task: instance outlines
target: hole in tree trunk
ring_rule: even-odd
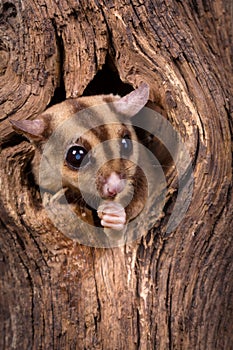
[[[104,65],[102,69],[98,72],[94,78],[89,84],[84,91],[83,95],[86,96],[104,94],[111,94],[109,93],[118,94],[122,96],[123,96],[132,91],[133,89],[131,85],[123,83],[120,78],[116,68],[110,57],[108,56]]]
[[[130,85],[122,82],[120,78],[117,70],[111,58],[107,55],[106,61],[101,70],[99,70],[92,81],[88,85],[84,91],[83,96],[99,95],[104,94],[111,94],[123,96],[127,94],[133,90],[133,87]],[[47,108],[51,107],[51,106],[66,100],[66,94],[64,81],[62,78],[62,68],[61,68],[61,73],[60,86],[56,88],[53,96]],[[62,41],[59,37],[57,40],[59,47],[59,52],[61,52],[61,56],[60,60],[62,63],[63,57],[63,45]]]

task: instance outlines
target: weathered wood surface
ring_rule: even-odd
[[[0,270],[1,275],[0,288],[0,349],[227,349],[231,349],[233,342],[233,269],[232,126],[232,4],[230,0],[199,1],[110,1],[42,0],[10,1],[0,0],[0,117],[1,143]],[[113,65],[119,74],[121,81],[135,87],[142,81],[147,81],[151,88],[150,99],[177,129],[186,143],[192,158],[195,183],[191,205],[185,218],[171,235],[166,236],[166,223],[174,201],[175,175],[169,174],[169,192],[163,216],[143,238],[122,248],[98,249],[82,246],[68,239],[53,228],[40,205],[38,190],[34,188],[29,172],[33,149],[29,143],[12,133],[8,118],[20,119],[33,117],[45,109],[50,102],[81,95],[103,65],[107,74],[99,76],[98,83],[85,93],[122,92],[128,88],[114,80]],[[108,74],[113,83],[107,81]]]

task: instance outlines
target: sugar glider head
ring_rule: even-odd
[[[33,120],[11,121],[12,126],[17,132],[25,135],[35,145],[37,162],[34,162],[34,171],[36,179],[40,182],[38,172],[43,179],[42,187],[46,190],[54,192],[58,191],[61,186],[85,193],[93,193],[98,192],[101,198],[112,200],[121,193],[129,190],[137,170],[138,147],[136,134],[129,119],[139,112],[147,103],[149,96],[149,86],[143,82],[138,88],[122,98],[118,96],[106,95],[83,97],[67,100],[49,108],[37,118]],[[46,165],[41,173],[39,166],[41,159]]]

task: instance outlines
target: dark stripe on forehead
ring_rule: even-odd
[[[101,125],[92,129],[91,130],[92,133],[97,137],[100,142],[102,142],[110,139],[109,127],[111,127],[110,125],[106,124],[102,125]]]
[[[80,144],[86,148],[89,151],[93,148],[106,141],[111,140],[110,137],[108,130],[109,126],[107,125],[101,125],[99,126],[91,129],[83,133],[80,138],[76,140],[76,143]],[[109,143],[102,146],[104,146],[103,151],[107,156],[108,157],[113,157],[114,152],[111,148],[111,143],[109,144]]]
[[[91,127],[85,131],[84,132],[81,136],[80,139],[91,139],[92,135],[94,136],[93,139],[93,144],[103,142],[110,139],[109,127],[106,123],[106,125],[100,125],[96,127],[92,128]]]
[[[111,124],[104,124],[92,130],[92,131],[101,143],[106,141],[110,141],[111,140],[110,129],[108,128],[111,128]],[[104,153],[106,154],[108,158],[113,158],[114,156],[114,151],[111,146],[111,142],[106,143],[108,144],[103,144],[104,149]]]

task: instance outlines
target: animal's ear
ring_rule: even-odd
[[[27,137],[30,141],[35,141],[37,142],[45,140],[48,137],[49,133],[49,120],[50,120],[49,116],[45,115],[42,118],[42,116],[37,119],[31,120],[18,120],[20,121],[14,120],[10,120],[10,122],[14,130],[18,133],[22,134]]]
[[[138,113],[146,104],[148,102],[149,96],[149,87],[147,83],[141,83],[139,87],[130,93],[125,96],[121,98],[117,101],[113,102],[114,108],[116,112],[127,116],[127,117],[131,117]]]

